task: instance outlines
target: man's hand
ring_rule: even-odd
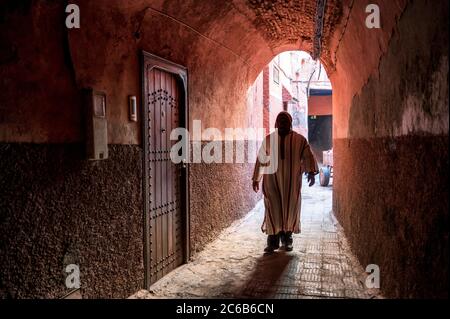
[[[307,182],[308,180],[309,184],[310,187],[314,185],[315,183],[315,175],[312,173],[308,173]]]
[[[259,182],[257,181],[253,181],[252,188],[253,186],[253,190],[255,191],[256,194],[259,190]]]

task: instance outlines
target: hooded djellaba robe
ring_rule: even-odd
[[[297,233],[301,231],[300,215],[301,205],[301,197],[302,175],[304,172],[318,174],[318,168],[317,163],[311,150],[306,138],[296,132],[291,130],[286,136],[280,136],[277,131],[270,134],[264,139],[259,152],[269,156],[270,152],[270,144],[274,139],[278,139],[278,151],[273,153],[278,159],[278,165],[275,173],[265,173],[264,168],[268,164],[261,164],[259,155],[256,162],[253,177],[253,181],[259,181],[263,178],[262,189],[264,197],[265,211],[264,221],[261,229],[268,235],[276,235],[281,231]]]

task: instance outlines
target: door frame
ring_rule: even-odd
[[[149,179],[148,148],[148,110],[149,100],[146,92],[148,88],[148,80],[147,75],[149,71],[155,68],[168,72],[176,76],[180,94],[179,102],[180,126],[189,130],[188,89],[188,71],[186,67],[172,62],[142,50],[141,55],[141,122],[142,120],[141,128],[143,148],[143,196],[144,201],[143,205],[144,215],[144,285],[145,289],[149,289],[151,282],[151,278],[150,259],[151,255],[150,234],[149,197],[148,195],[149,187],[148,183]],[[190,222],[189,199],[189,161],[187,161],[185,168],[182,168],[182,179],[180,184],[181,202],[184,207],[183,213],[184,235],[183,249],[184,249],[183,263],[187,263],[190,257]]]

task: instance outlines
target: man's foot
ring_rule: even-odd
[[[288,251],[292,251],[293,249],[293,243],[287,243],[285,246],[285,250]]]
[[[286,232],[282,234],[281,240],[283,245],[286,251],[292,251],[293,249],[293,243],[292,232]]]
[[[275,250],[279,248],[279,236],[277,235],[268,235],[267,240],[267,247],[263,250],[267,253],[271,253]]]
[[[264,248],[264,252],[267,253],[273,253],[275,249],[275,248],[271,246],[268,246]]]

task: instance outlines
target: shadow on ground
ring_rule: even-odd
[[[249,275],[248,279],[243,286],[244,288],[240,291],[236,293],[237,296],[243,298],[272,298],[277,291],[277,287],[279,286],[282,279],[288,271],[295,259],[293,255],[291,255],[280,249],[274,253],[266,254],[257,259],[253,273]]]

